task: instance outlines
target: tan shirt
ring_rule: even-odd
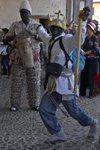
[[[7,36],[11,36],[15,35],[16,32],[17,37],[16,35],[16,40],[20,38],[26,37],[30,37],[32,44],[33,51],[36,53],[39,53],[40,49],[40,41],[39,41],[34,38],[35,37],[31,35],[28,31],[32,31],[32,33],[36,33],[36,29],[39,24],[39,23],[32,19],[31,18],[29,22],[26,26],[22,21],[17,21],[12,24],[9,29],[9,33],[8,31]]]

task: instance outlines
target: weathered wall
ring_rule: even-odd
[[[20,20],[19,8],[22,0],[0,0],[0,27],[2,28],[6,27],[10,28],[9,27],[12,23],[12,22]],[[59,10],[61,10],[64,15],[65,15],[66,11],[66,0],[29,0],[30,4],[31,4],[32,10],[33,11],[32,15],[47,15],[49,13],[51,15],[52,15]]]
[[[96,3],[95,1],[93,4],[94,14],[93,15],[93,19],[97,20],[99,23],[99,29],[100,27],[100,2]]]
[[[92,12],[93,8],[93,0],[66,0],[67,4],[66,9],[67,23],[69,24],[72,20],[72,19],[76,22],[74,23],[78,23],[78,18],[79,10],[82,10],[84,7],[89,6],[91,11],[89,17],[89,18],[93,18],[92,17],[93,10]]]

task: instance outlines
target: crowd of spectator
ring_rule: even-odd
[[[79,96],[86,96],[86,91],[87,87],[89,89],[89,93],[88,98],[93,98],[94,81],[94,77],[100,72],[100,49],[99,51],[100,47],[100,32],[99,30],[93,22],[89,19],[87,23],[87,28],[85,41],[83,45],[81,45],[81,47],[83,51],[83,56],[84,54],[86,59],[85,61],[85,65],[83,70],[79,72],[78,79],[78,84],[80,92]],[[77,31],[78,27],[78,25],[72,20],[70,24],[68,26],[68,24],[66,25],[67,27],[66,33],[69,34],[75,35]]]
[[[81,71],[79,71],[78,78],[78,84],[80,91],[80,96],[85,96],[86,94],[86,90],[88,87],[90,91],[88,97],[91,98],[93,97],[92,92],[93,94],[94,84],[94,80],[93,80],[97,73],[98,74],[100,71],[100,58],[98,50],[100,46],[100,33],[99,29],[97,29],[95,24],[89,20],[88,19],[87,25],[87,29],[85,41],[83,45],[81,47],[83,52],[83,56],[84,54],[86,58],[85,65],[84,69]],[[2,28],[0,34],[0,43],[1,47],[2,45],[6,46],[3,48],[3,50],[0,55],[1,55],[2,75],[9,75],[6,77],[10,78],[11,76],[11,68],[15,59],[15,54],[16,48],[15,43],[13,46],[13,42],[8,42],[5,40],[5,36],[8,32],[10,30],[6,28]],[[75,35],[78,29],[78,24],[75,23],[73,19],[70,23],[71,24],[66,24],[66,30],[65,34],[70,34]],[[46,67],[47,56],[45,55],[45,51],[46,47],[45,43],[40,42],[40,61],[43,62],[44,60],[44,64]],[[46,26],[46,31],[49,32],[48,28]],[[85,53],[88,51],[88,54]],[[95,68],[95,71],[92,69]]]

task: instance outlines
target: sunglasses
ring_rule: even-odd
[[[77,27],[77,25],[72,26],[75,27]]]

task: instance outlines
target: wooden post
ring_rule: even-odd
[[[66,3],[66,12],[67,24],[68,24],[72,21],[73,15],[72,17],[73,13],[73,0],[67,0]]]
[[[80,6],[80,0],[74,0],[73,3],[73,19],[76,24],[78,24],[78,17]]]

